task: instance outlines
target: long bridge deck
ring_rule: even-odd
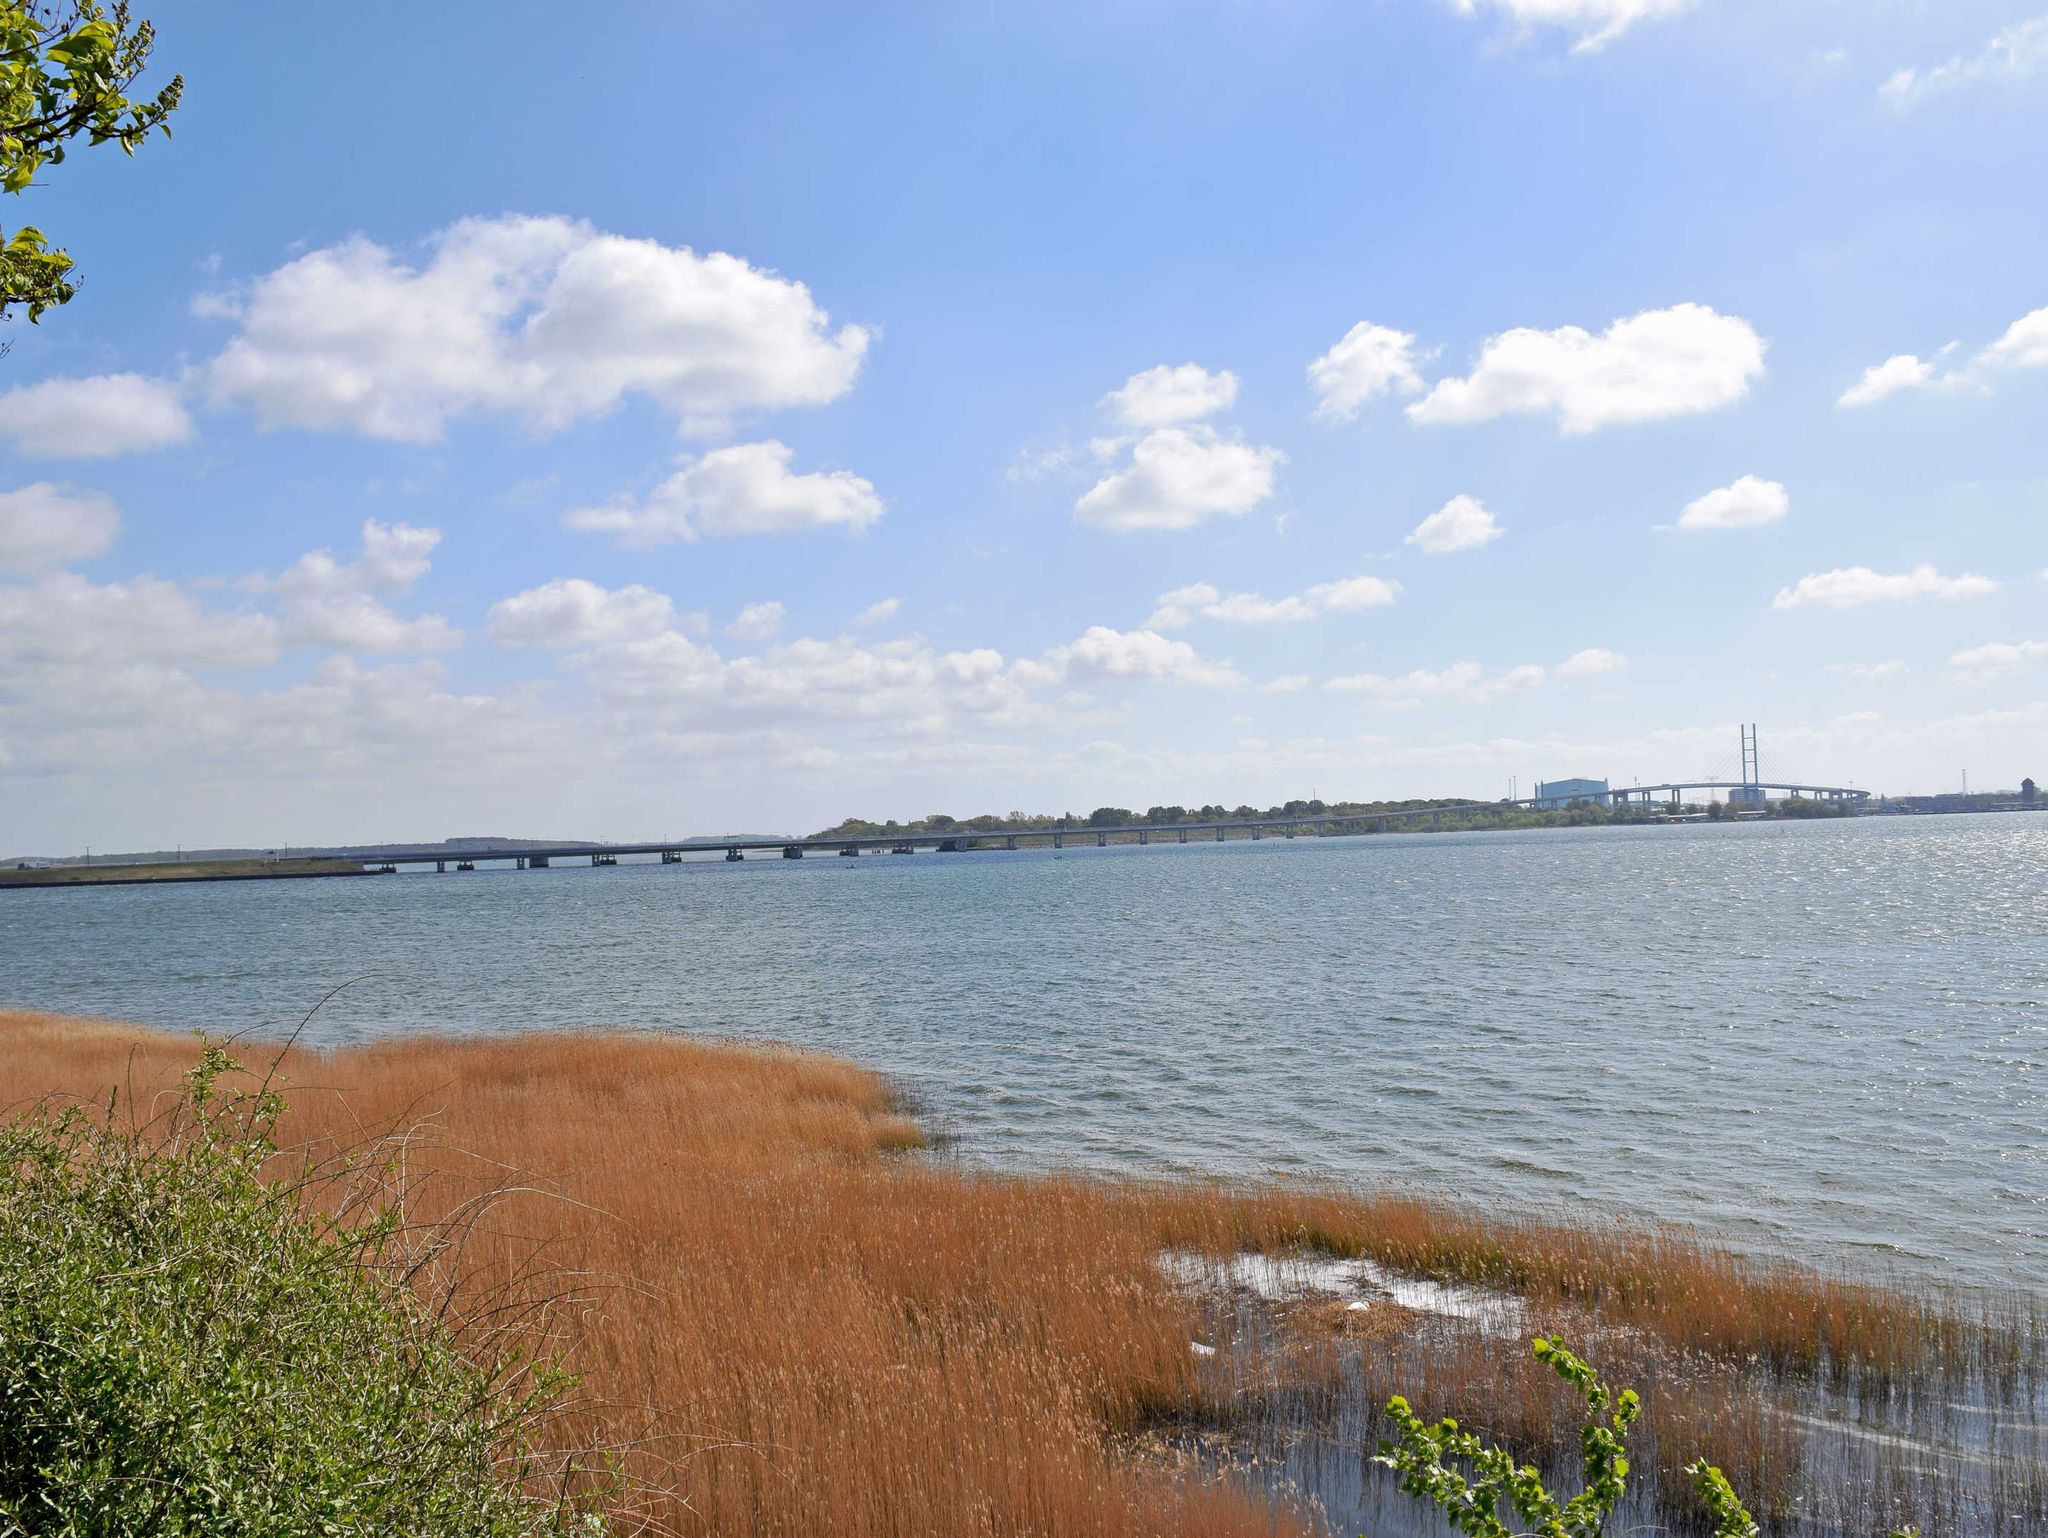
[[[1391,831],[1396,824],[1439,823],[1445,815],[1551,808],[1562,804],[1549,798],[1526,797],[1512,800],[1451,802],[1404,809],[1208,821],[982,831],[967,829],[798,838],[754,837],[563,845],[558,847],[441,849],[430,852],[369,850],[355,857],[372,867],[432,866],[441,871],[452,865],[510,864],[520,868],[546,868],[556,861],[586,858],[596,865],[614,864],[623,856],[657,856],[669,863],[694,854],[743,859],[750,854],[775,854],[786,857],[979,848],[1060,848],[1134,841],[1139,845],[1248,838],[1292,837],[1302,830],[1346,826]],[[1611,788],[1608,797],[1617,803],[1649,803],[1666,796],[1676,805],[1687,790],[1744,790],[1759,798],[1772,791],[1836,802],[1863,802],[1871,792],[1846,788],[1771,782],[1700,781]]]

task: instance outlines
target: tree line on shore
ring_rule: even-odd
[[[1579,826],[1642,823],[1670,815],[1667,804],[1604,804],[1587,800],[1544,810],[1506,802],[1472,802],[1449,797],[1363,802],[1296,799],[1261,809],[1248,804],[1156,805],[1144,810],[1103,805],[1089,812],[984,814],[961,818],[938,812],[907,821],[876,821],[853,815],[811,836],[818,838],[945,834],[966,835],[1088,830],[1317,818],[1339,819],[1316,830],[1334,835],[1372,830],[1379,818],[1445,806],[1438,824],[1442,828]],[[1768,802],[1761,810],[1770,817],[1813,818],[1847,815],[1845,806],[1795,797]],[[1716,820],[1737,815],[1737,808],[1725,802],[1684,808]]]

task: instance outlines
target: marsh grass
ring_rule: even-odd
[[[1832,1441],[1806,1424],[1823,1402],[1929,1421],[1937,1404],[1992,1402],[2015,1427],[2000,1477],[2040,1482],[2024,1428],[2038,1425],[2041,1321],[2037,1302],[1920,1297],[1730,1256],[1685,1234],[1501,1221],[1410,1198],[1309,1187],[1005,1177],[913,1155],[922,1135],[879,1076],[815,1055],[616,1032],[391,1042],[329,1054],[237,1048],[286,1091],[275,1173],[294,1180],[376,1140],[396,1140],[409,1222],[443,1235],[408,1282],[480,1357],[563,1358],[582,1386],[545,1426],[550,1476],[588,1449],[618,1448],[635,1521],[659,1532],[833,1538],[950,1533],[1088,1535],[1296,1533],[1316,1524],[1266,1477],[1313,1455],[1337,1472],[1315,1488],[1336,1520],[1373,1487],[1362,1465],[1388,1394],[1405,1392],[1425,1415],[1456,1413],[1538,1458],[1570,1456],[1578,1419],[1525,1345],[1430,1320],[1392,1332],[1334,1330],[1177,1283],[1158,1263],[1166,1251],[1346,1256],[1521,1296],[1536,1328],[1565,1331],[1646,1398],[1644,1514],[1680,1526],[1694,1509],[1678,1468],[1700,1454],[1722,1464],[1759,1512],[1832,1532],[1815,1491],[1838,1471],[1866,1481],[1888,1511],[1968,1472],[1880,1442]],[[125,1086],[126,1103],[146,1106],[192,1063],[192,1043],[123,1026],[0,1015],[0,1104]],[[1928,1532],[1986,1532],[1966,1500]],[[1387,1509],[1380,1537],[1417,1529]]]

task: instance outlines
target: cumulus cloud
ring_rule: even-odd
[[[767,640],[780,633],[785,619],[785,607],[780,601],[770,600],[744,606],[733,622],[726,627],[726,634],[738,639],[751,640]]]
[[[1311,619],[1325,613],[1364,609],[1395,603],[1401,591],[1399,584],[1373,576],[1359,576],[1311,586],[1301,593],[1271,600],[1251,591],[1225,594],[1209,583],[1192,584],[1161,594],[1146,627],[1154,631],[1184,628],[1197,617],[1229,623],[1248,624],[1287,623]]]
[[[1898,354],[1865,369],[1856,382],[1843,392],[1837,401],[1838,406],[1849,408],[1870,405],[1907,390],[1925,388],[1936,382],[1935,368],[1932,363],[1912,354]]]
[[[1804,576],[1796,585],[1779,590],[1772,603],[1775,609],[1806,607],[1846,608],[1877,602],[1909,601],[1925,597],[1952,600],[1981,596],[1997,591],[2000,585],[1995,579],[1973,574],[1943,576],[1933,565],[1923,564],[1908,572],[1888,574],[1860,566]]]
[[[446,651],[461,643],[461,632],[438,614],[404,619],[379,600],[379,596],[407,593],[430,568],[431,556],[442,537],[439,530],[369,518],[361,525],[359,558],[344,563],[326,549],[310,551],[278,576],[255,575],[242,579],[243,590],[282,594],[280,614],[285,639],[292,644],[335,647],[347,651],[379,654]]]
[[[1584,649],[1576,653],[1555,669],[1557,676],[1566,679],[1596,676],[1624,669],[1627,664],[1625,657],[1613,651],[1598,647]]]
[[[154,450],[181,443],[191,436],[191,421],[172,383],[131,373],[50,379],[0,393],[0,436],[26,457],[69,458],[103,457]]]
[[[0,587],[0,676],[63,665],[78,667],[78,687],[94,688],[94,678],[112,675],[137,664],[239,668],[262,666],[277,660],[280,628],[271,616],[251,612],[210,610],[181,585],[148,576],[97,585],[73,573],[55,572],[32,584]]]
[[[1483,9],[1498,13],[1526,29],[1547,26],[1577,33],[1573,51],[1594,51],[1613,41],[1637,22],[1678,12],[1689,0],[1449,0],[1459,13],[1470,17]]]
[[[614,533],[621,547],[636,549],[736,535],[769,534],[835,526],[859,533],[881,517],[885,506],[870,481],[848,471],[792,473],[793,450],[778,441],[733,445],[677,461],[680,467],[642,501],[620,500],[607,505],[571,510],[562,520],[567,527],[588,532]]]
[[[2016,671],[2031,664],[2048,658],[2048,641],[2025,641],[2014,643],[1994,643],[1956,652],[1948,659],[1951,666],[1973,680],[1983,680]]]
[[[1425,386],[1417,368],[1414,334],[1361,320],[1324,354],[1308,365],[1309,382],[1317,400],[1314,418],[1335,423],[1354,419],[1366,404],[1392,394],[1419,394]]]
[[[1829,664],[1825,671],[1863,679],[1881,679],[1900,675],[1906,671],[1906,663],[1901,659],[1890,659],[1873,663],[1851,664]]]
[[[900,611],[902,604],[901,598],[892,596],[881,599],[865,608],[856,618],[856,625],[867,626],[883,623],[892,618]]]
[[[1617,320],[1598,336],[1574,325],[1546,331],[1520,327],[1488,339],[1468,377],[1441,379],[1424,398],[1406,408],[1410,419],[1423,424],[1463,424],[1515,413],[1554,413],[1564,434],[1578,434],[1617,424],[1644,422],[1716,410],[1741,399],[1764,370],[1765,343],[1747,321],[1693,302]]]
[[[1202,425],[1157,428],[1135,441],[1128,466],[1105,476],[1075,502],[1078,521],[1117,531],[1188,529],[1212,517],[1240,516],[1272,496],[1277,468],[1287,457],[1279,450],[1242,443]]]
[[[667,596],[637,583],[613,590],[582,578],[558,578],[496,602],[489,611],[485,625],[492,640],[504,646],[547,648],[574,648],[645,637],[668,629],[676,622],[673,604]]]
[[[1477,498],[1461,494],[1452,498],[1440,509],[1424,518],[1404,541],[1427,554],[1447,554],[1478,548],[1501,536],[1505,531]]]
[[[1100,680],[1165,680],[1228,688],[1245,682],[1232,666],[1205,661],[1189,643],[1163,636],[1149,629],[1125,631],[1094,625],[1075,641],[1047,652],[1044,665],[1056,676],[1079,683]]]
[[[110,546],[121,521],[113,499],[100,492],[62,486],[43,481],[0,495],[0,570],[35,573],[99,555]]]
[[[1930,97],[1987,84],[2020,82],[2048,69],[2048,14],[2016,24],[1994,36],[1977,53],[1957,55],[1931,68],[1904,67],[1895,72],[1879,89],[1880,98],[1896,109],[1906,111]]]
[[[306,254],[253,282],[240,306],[240,329],[207,371],[216,397],[249,404],[262,426],[352,431],[399,441],[434,442],[453,418],[482,413],[509,415],[544,433],[604,413],[632,394],[647,397],[689,431],[714,429],[750,413],[832,401],[851,388],[870,337],[859,325],[834,329],[804,285],[730,256],[604,233],[579,220],[511,216],[463,220],[434,236],[418,265],[361,236]]]
[[[2035,310],[2012,323],[2002,335],[1979,355],[1977,362],[1993,367],[2024,368],[2048,367],[2048,306]]]
[[[1475,704],[1542,683],[1547,675],[1545,667],[1529,664],[1491,670],[1476,662],[1462,661],[1437,670],[1421,669],[1395,676],[1366,672],[1332,677],[1323,686],[1332,691],[1363,694],[1398,708],[1440,698]]]
[[[1712,530],[1755,527],[1782,519],[1789,511],[1789,497],[1783,484],[1745,474],[1728,486],[1708,492],[1688,503],[1677,522],[1679,529]]]
[[[1176,366],[1163,365],[1132,375],[1121,387],[1104,398],[1103,404],[1123,426],[1139,432],[1199,420],[1232,407],[1240,387],[1237,375],[1227,370],[1212,372],[1192,362]]]

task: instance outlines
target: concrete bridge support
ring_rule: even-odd
[[[546,869],[550,867],[550,857],[543,855],[528,856],[527,865],[533,869]]]
[[[1061,850],[1064,846],[1064,835],[1059,832],[1055,832],[1052,837],[1052,848],[1055,850]]]
[[[1224,828],[1217,828],[1214,836],[1216,842],[1221,842],[1225,841],[1226,835]]]
[[[1018,849],[1018,841],[1016,835],[1011,835],[1006,838],[1005,848],[1010,851],[1014,851]]]
[[[446,861],[437,860],[435,865],[436,873],[446,873]]]
[[[1096,835],[1096,844],[1098,848],[1107,847],[1108,837],[1107,832],[1098,832]]]
[[[1178,831],[1178,843],[1185,844],[1189,842],[1189,835],[1187,829],[1183,828]]]
[[[1150,834],[1149,830],[1139,830],[1137,842],[1141,846],[1148,846],[1150,842]]]
[[[1260,841],[1262,837],[1262,830],[1259,826],[1254,825],[1251,830],[1250,836],[1253,841]]]
[[[673,850],[662,850],[660,857],[663,865],[681,863],[683,857],[679,851]]]
[[[782,859],[801,859],[804,855],[804,851],[800,846],[792,844],[784,847],[782,851]]]

